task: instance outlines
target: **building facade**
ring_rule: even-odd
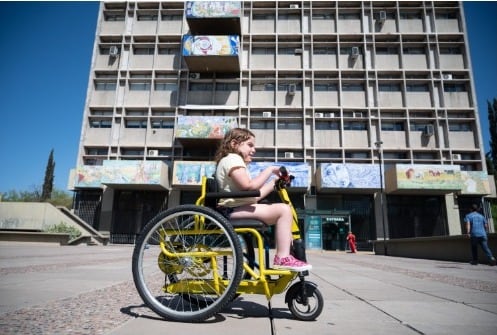
[[[488,215],[485,197],[496,195],[493,179],[487,172],[475,94],[462,3],[449,1],[165,1],[161,2],[101,2],[77,162],[68,184],[75,192],[74,211],[100,231],[109,233],[113,242],[130,243],[146,222],[161,210],[181,204],[194,202],[199,193],[200,176],[212,174],[214,153],[221,137],[233,126],[248,127],[256,134],[257,151],[251,174],[266,164],[286,164],[297,177],[290,194],[306,232],[306,242],[310,248],[338,249],[344,246],[345,232],[353,230],[360,248],[371,248],[371,241],[378,239],[461,234],[462,219],[473,202],[481,202]]]

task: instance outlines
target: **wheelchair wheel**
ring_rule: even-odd
[[[311,321],[316,319],[321,313],[323,308],[324,302],[322,295],[315,284],[311,282],[297,282],[289,288],[286,294],[285,299],[292,314],[298,319],[304,321]]]
[[[133,279],[138,292],[145,303],[157,314],[169,320],[184,322],[198,322],[209,318],[226,306],[234,297],[242,276],[243,265],[243,257],[239,238],[226,218],[210,208],[193,205],[184,205],[162,212],[149,222],[142,231],[134,249],[132,263]]]

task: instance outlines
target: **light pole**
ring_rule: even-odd
[[[383,163],[382,146],[383,142],[381,141],[377,141],[373,144],[377,147],[379,159],[380,177],[380,197],[381,217],[383,233],[383,237],[384,255],[387,256],[386,236],[385,223],[384,202],[383,197],[384,199],[384,194],[383,173]]]

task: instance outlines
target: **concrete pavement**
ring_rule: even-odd
[[[295,321],[284,302],[284,295],[277,295],[272,299],[273,315],[273,330],[268,316],[267,302],[263,296],[243,295],[214,318],[198,324],[177,323],[163,320],[144,305],[134,287],[131,274],[131,262],[132,246],[124,245],[92,246],[61,246],[48,244],[1,242],[0,250],[0,334],[79,334],[134,335],[142,333],[149,335],[184,332],[189,334],[218,335],[225,333],[246,334],[442,334],[497,334],[497,268],[484,265],[473,266],[465,263],[381,256],[362,252],[357,254],[329,251],[308,251],[308,259],[314,265],[309,279],[317,284],[325,300],[323,312],[316,322]]]

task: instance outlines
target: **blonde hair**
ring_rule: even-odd
[[[239,144],[250,139],[250,137],[255,137],[255,135],[249,130],[245,128],[233,128],[225,135],[215,155],[215,160],[217,164],[223,157],[224,157],[230,153],[234,153],[239,154],[236,148],[231,145],[234,140],[238,144]]]

